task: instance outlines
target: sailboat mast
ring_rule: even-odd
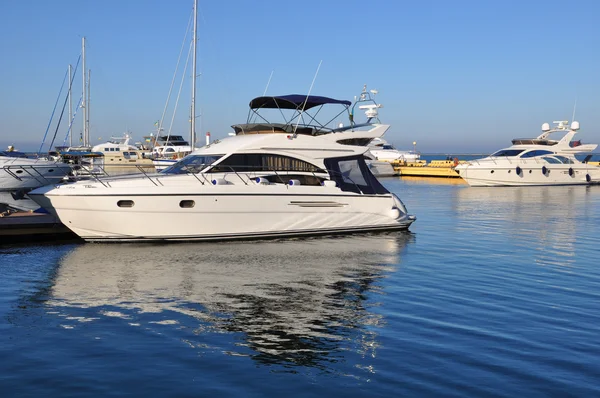
[[[87,136],[86,145],[90,145],[91,147],[90,130],[89,126],[90,114],[90,99],[91,77],[91,70],[92,69],[88,70],[87,88],[86,115],[87,119],[86,122],[86,126]]]
[[[68,67],[69,83],[68,93],[69,113],[69,145],[71,148],[72,144],[72,140],[71,123],[73,118],[72,113],[72,66],[70,63]]]
[[[86,78],[87,80],[86,69],[85,46],[85,37],[82,37],[82,66],[83,70],[82,75],[82,105],[81,105],[83,113],[83,145],[87,145],[87,96],[86,89],[87,85]]]
[[[196,119],[195,105],[196,87],[196,75],[197,33],[197,12],[198,0],[194,0],[194,14],[193,37],[193,44],[192,73],[191,114],[191,143],[192,151],[195,147],[196,135],[195,123]]]

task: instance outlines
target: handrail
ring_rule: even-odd
[[[202,185],[205,185],[205,183],[198,178],[196,174],[198,173],[194,173],[188,170],[187,165],[183,167],[186,169],[188,175],[190,175],[190,174],[196,178]]]
[[[54,168],[59,166],[51,165],[5,165],[1,167],[11,176],[19,181],[23,181],[23,178],[19,176],[10,168],[23,170],[27,174],[41,184],[49,183],[51,180],[38,171],[39,168],[46,169]],[[33,170],[37,175],[32,174],[29,170]]]
[[[334,170],[324,169],[320,172],[317,170],[278,170],[272,169],[256,170],[256,169],[243,172],[234,169],[244,166],[225,165],[219,166],[227,170],[213,172],[216,174],[226,174],[230,172],[236,175],[244,185],[249,185],[249,181],[254,180],[249,176],[252,174],[263,174],[268,173],[274,175],[281,184],[288,184],[281,172],[285,172],[289,174],[300,173],[306,173],[307,176],[311,176],[318,180],[326,180],[328,175],[330,179],[335,180],[334,177],[341,176],[344,181],[354,185],[358,193],[364,194],[359,185],[352,178]],[[80,165],[82,169],[88,172],[88,177],[108,188],[112,187],[108,178],[115,177],[108,174],[102,167],[98,167],[105,175],[99,175],[84,165]],[[211,181],[208,175],[214,173],[198,172],[194,172],[186,168],[182,168],[186,173],[174,174],[166,174],[163,176],[192,175],[201,185],[211,185]],[[141,172],[140,175],[150,180],[156,186],[164,186],[159,178],[155,178],[144,170],[144,166],[140,165],[134,166]]]
[[[91,170],[84,165],[80,164],[79,166],[83,169],[88,172],[88,175],[89,177],[94,179],[105,187],[110,187],[110,185],[107,181],[106,185],[99,177],[99,176],[92,172],[92,170]],[[103,172],[105,175],[111,177],[100,167],[99,167]]]
[[[165,186],[158,180],[160,179],[156,178],[156,182],[151,179],[149,175],[145,172],[144,167],[140,165],[135,165],[138,170],[147,178],[156,185],[157,187],[159,183],[161,186]]]

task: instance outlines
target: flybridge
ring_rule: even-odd
[[[383,106],[374,100],[377,90],[368,91],[365,84],[360,96],[356,97],[354,102],[321,96],[296,94],[277,96],[263,96],[252,99],[249,104],[250,109],[246,123],[232,126],[236,134],[251,134],[282,133],[310,135],[314,136],[339,131],[345,131],[364,126],[370,126],[374,123],[380,123],[377,110]],[[366,122],[359,124],[355,122],[354,116],[356,105],[360,110],[364,110],[367,118]],[[347,114],[349,124],[347,126],[339,119],[343,114]],[[324,108],[329,105],[337,105],[342,107],[341,111],[331,111],[332,107]],[[268,119],[275,114],[279,121],[275,122]]]
[[[581,141],[577,141],[569,142],[580,128],[579,122],[574,121],[569,125],[569,121],[554,121],[555,126],[551,128],[550,123],[542,123],[542,134],[535,138],[517,138],[512,140],[512,145],[539,145],[552,146],[557,144],[561,141],[567,143],[572,147],[579,146],[581,145]],[[554,139],[549,139],[549,136],[554,133],[561,133],[566,134],[559,140]]]

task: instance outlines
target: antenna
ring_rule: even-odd
[[[318,67],[313,78],[313,80],[309,89],[306,99],[303,104],[302,108],[300,111],[296,125],[294,128],[294,131],[293,138],[296,138],[297,134],[296,131],[299,124],[302,112],[303,112],[311,92],[315,81],[322,63],[322,59],[319,63]]]
[[[263,96],[265,96],[268,88],[270,84],[270,82],[274,72],[274,70],[272,70],[266,86],[264,91]]]
[[[575,121],[575,116],[577,101],[577,100],[576,98],[574,106],[573,111],[571,122]]]

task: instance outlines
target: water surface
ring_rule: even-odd
[[[121,395],[172,396],[389,396],[600,396],[600,342],[600,275],[596,266],[600,236],[600,187],[469,188],[459,179],[388,178],[381,181],[402,198],[410,211],[419,217],[408,232],[252,242],[167,244],[83,244],[0,246],[0,390],[12,396],[98,396]]]

